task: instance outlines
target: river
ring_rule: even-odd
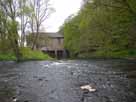
[[[56,102],[136,102],[136,79],[132,77],[129,77],[128,69],[136,69],[136,61],[129,60],[113,59],[103,60],[105,59],[94,59],[90,60],[71,60],[49,61],[33,61],[17,63],[15,62],[0,62],[0,102]],[[80,87],[84,85],[91,85],[95,87],[97,91],[93,92],[89,92],[81,89]]]

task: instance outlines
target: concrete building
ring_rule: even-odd
[[[64,36],[62,34],[58,33],[43,32],[40,32],[39,35],[38,45],[38,49],[49,54],[50,56],[59,58],[66,57],[68,53],[69,52],[65,50],[64,47]],[[30,44],[29,42],[28,47]]]

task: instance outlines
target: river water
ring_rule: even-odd
[[[63,61],[65,60],[55,61],[34,61],[18,63],[12,62],[0,62],[0,102],[36,102],[136,102],[136,79],[132,77],[129,77],[129,75],[128,71],[133,72],[134,69],[136,69],[136,61],[123,60],[111,59],[107,60],[101,59],[95,59],[93,60],[69,60]],[[96,88],[96,92],[90,92],[83,90],[79,88],[84,85],[91,85]]]

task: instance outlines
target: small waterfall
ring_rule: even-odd
[[[67,50],[64,49],[63,54],[63,58],[68,58],[68,55]]]

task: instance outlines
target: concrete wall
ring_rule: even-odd
[[[39,34],[39,40],[37,41],[38,45],[38,49],[52,50],[63,50],[64,48],[64,38],[62,37],[50,37],[50,36],[45,34],[41,34],[40,36]],[[31,41],[33,40],[28,40],[31,42],[27,42],[27,46],[31,46],[30,47],[32,46],[32,42]],[[34,36],[30,37],[30,38],[34,38],[32,37]]]
[[[42,42],[40,47],[43,48],[48,48],[50,50],[60,50],[64,49],[64,39],[62,38],[49,38],[47,39],[49,40],[45,39],[39,42]]]
[[[63,43],[65,43],[62,41],[65,41],[61,38],[55,38],[57,39],[54,38],[52,39],[50,39],[49,44],[48,46],[52,48],[53,49],[63,49],[64,47]]]

